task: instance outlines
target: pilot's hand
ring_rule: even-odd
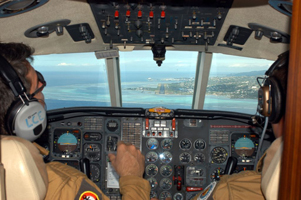
[[[129,175],[141,177],[142,178],[144,172],[145,164],[145,158],[142,154],[140,150],[136,149],[137,148],[133,145],[128,145],[123,142],[119,142],[117,148],[117,155],[111,154],[108,155],[112,165],[120,177],[125,176],[129,176]]]

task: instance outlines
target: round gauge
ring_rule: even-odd
[[[172,167],[169,165],[165,165],[161,166],[160,170],[160,174],[164,177],[167,177],[171,175],[172,173]]]
[[[170,195],[172,194],[166,191],[164,191],[160,194],[159,199],[160,200],[165,200],[167,198],[171,198],[172,196]]]
[[[194,156],[194,161],[200,163],[204,162],[205,160],[205,155],[202,153],[196,153]]]
[[[185,153],[181,153],[179,156],[180,161],[182,164],[186,164],[190,162],[191,160],[191,155],[189,153],[183,152]]]
[[[161,146],[163,150],[170,150],[172,147],[173,143],[171,139],[165,139],[161,141]]]
[[[160,188],[164,190],[168,190],[171,189],[172,185],[172,180],[168,178],[163,178],[162,180],[161,178],[160,184]]]
[[[84,147],[84,157],[88,158],[91,161],[99,161],[101,157],[101,149],[100,144],[85,144]]]
[[[205,149],[206,145],[206,142],[202,139],[197,139],[194,143],[194,148],[197,150],[201,150]]]
[[[118,122],[115,120],[110,120],[106,122],[106,126],[107,130],[111,132],[115,132],[119,127]]]
[[[158,197],[156,192],[155,191],[151,191],[150,194],[150,199],[155,198],[157,198]]]
[[[211,154],[211,158],[213,163],[217,163],[220,164],[226,161],[227,159],[228,154],[225,148],[221,147],[214,147],[216,148],[212,149]]]
[[[176,193],[173,198],[173,200],[183,200],[184,198],[182,193]]]
[[[255,146],[252,140],[248,138],[244,137],[240,138],[235,142],[235,143],[234,147],[236,154],[242,157],[247,157],[252,156],[255,150]]]
[[[148,149],[153,150],[157,149],[159,144],[158,140],[153,138],[149,138],[151,139],[148,139],[146,144]]]
[[[219,181],[221,176],[224,175],[224,169],[223,169],[219,167],[220,168],[215,169],[211,174],[211,179],[214,180]]]
[[[146,180],[150,181],[149,182],[151,187],[151,190],[155,189],[157,187],[158,183],[156,179],[152,177]]]
[[[179,144],[180,148],[183,150],[189,150],[191,148],[192,144],[190,140],[186,138],[185,138],[181,140]]]
[[[59,136],[57,143],[58,144],[58,148],[61,152],[66,153],[70,153],[76,150],[78,141],[76,137],[72,133],[68,133],[68,132]]]
[[[100,167],[98,165],[92,164],[90,166],[90,176],[92,181],[97,182],[100,180]]]
[[[158,172],[158,167],[156,165],[152,164],[151,164],[147,166],[145,171],[148,176],[155,176]]]
[[[160,160],[164,163],[166,163],[166,164],[171,162],[172,158],[172,154],[170,152],[166,151],[160,154],[159,155]]]
[[[146,157],[146,161],[149,161],[147,162],[153,163],[157,161],[158,159],[158,154],[155,152],[151,151],[147,153],[145,157]]]

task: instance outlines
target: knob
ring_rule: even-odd
[[[138,18],[141,18],[142,16],[142,11],[140,9],[138,12]]]
[[[161,12],[161,18],[164,19],[165,17],[165,11],[163,9]]]
[[[143,24],[142,23],[140,20],[137,20],[135,23],[135,27],[138,29],[142,27]]]
[[[152,11],[150,11],[149,16],[150,19],[153,19],[154,15],[154,12]]]
[[[140,38],[141,38],[143,34],[142,30],[138,29],[136,32],[137,36]]]

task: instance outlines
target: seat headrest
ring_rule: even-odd
[[[3,164],[5,171],[5,177],[6,199],[8,200],[29,199],[33,200],[37,200],[44,199],[47,189],[42,177],[39,171],[31,154],[24,144],[19,141],[13,140],[1,140],[1,160]],[[3,179],[3,177],[0,178]]]

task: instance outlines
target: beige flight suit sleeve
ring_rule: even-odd
[[[126,177],[121,177],[119,181],[120,188],[120,192],[122,195],[122,200],[149,200],[150,198],[150,193],[151,189],[150,185],[148,181],[142,178],[135,176],[124,176]]]
[[[81,194],[87,191],[90,191],[94,193],[98,196],[98,200],[109,200],[109,198],[103,194],[103,193],[94,182],[87,178],[85,174],[74,168],[65,164],[57,162],[51,162],[46,164],[47,168],[49,183],[47,192],[46,196],[44,200],[71,200],[76,199],[80,200]]]

